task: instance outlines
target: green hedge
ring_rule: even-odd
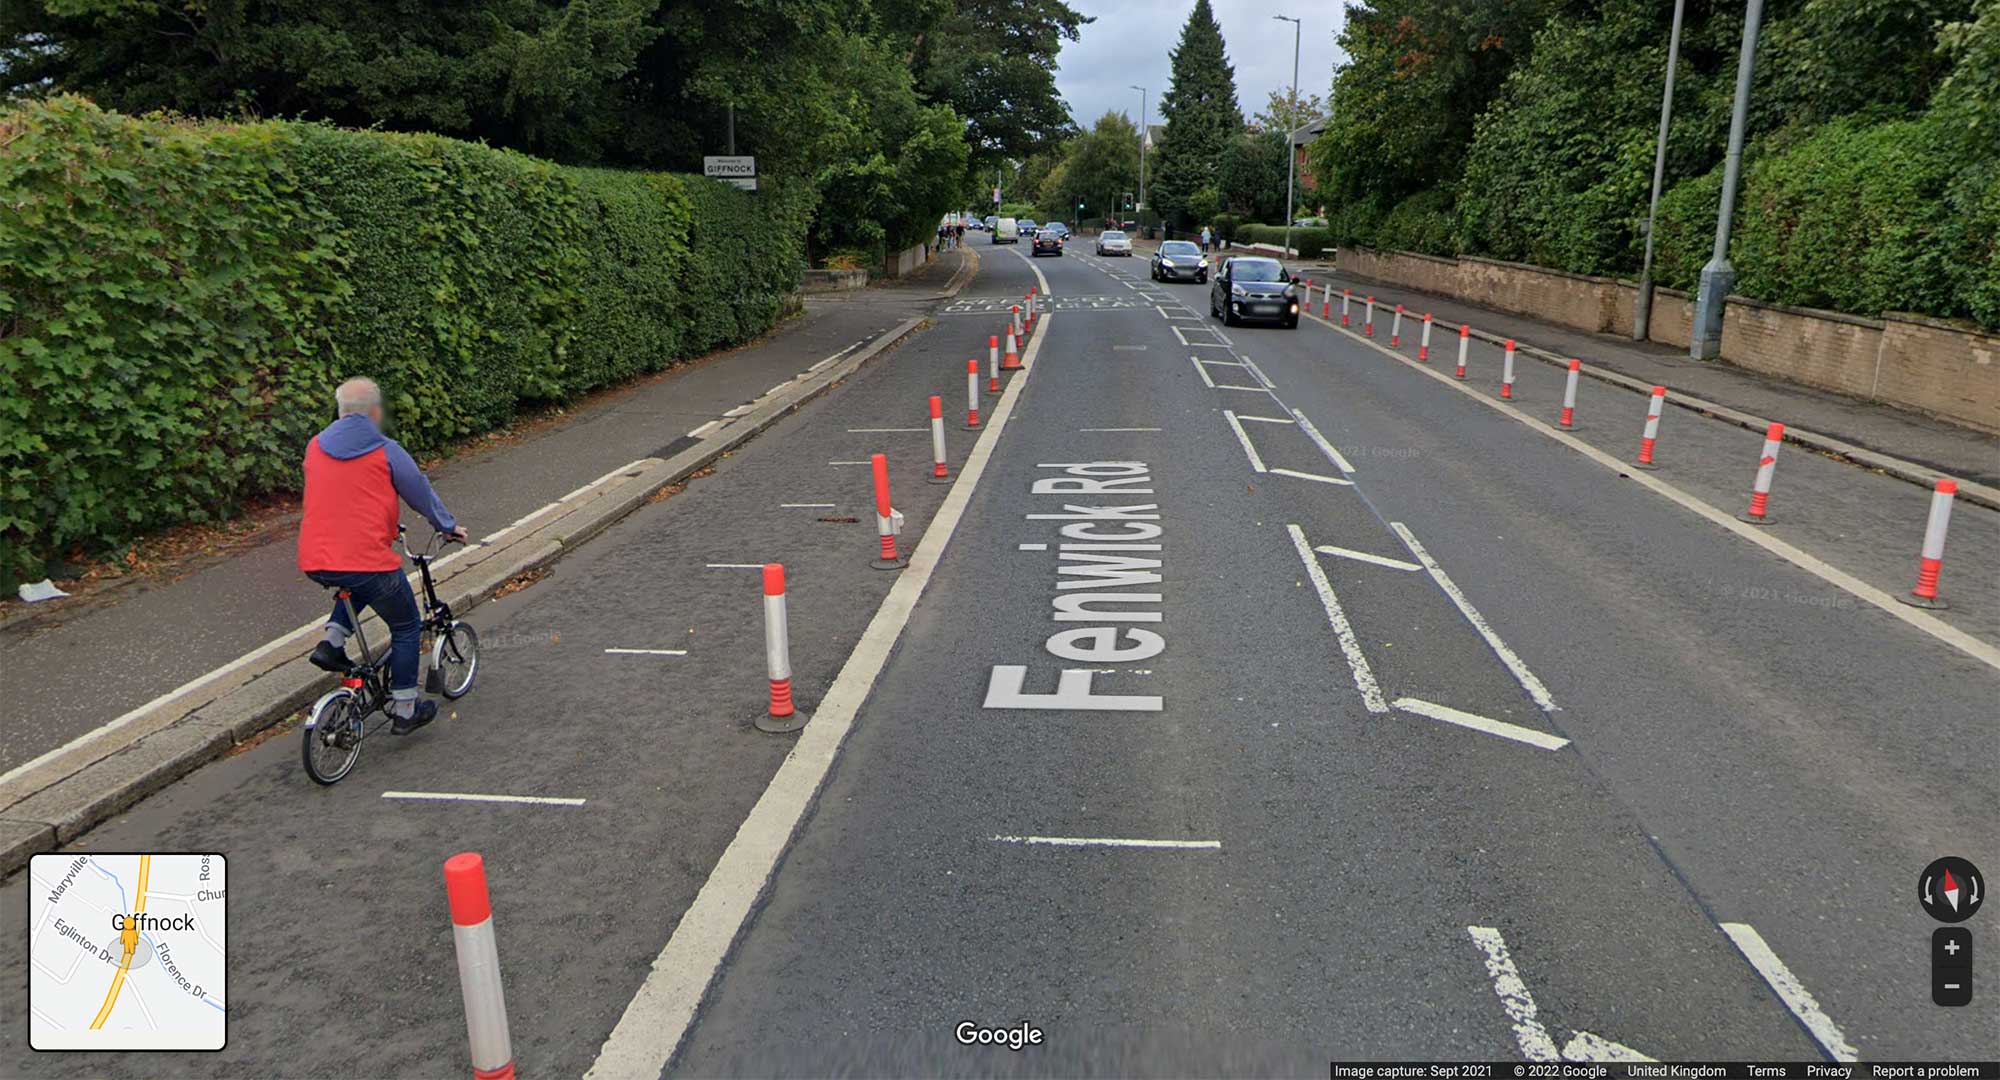
[[[1791,145],[1751,158],[1745,169],[1730,249],[1739,293],[1777,302],[1855,312],[1912,311],[1974,319],[1989,327],[2000,326],[2000,160],[1967,159],[1956,133],[1936,117],[1871,124],[1858,118],[1837,119]],[[1710,253],[1720,190],[1720,169],[1677,185],[1662,199],[1657,252],[1661,282],[1692,289]]]
[[[370,375],[383,383],[401,441],[418,451],[507,422],[523,404],[562,400],[763,332],[798,279],[812,192],[804,186],[745,193],[699,178],[568,168],[458,140],[277,122],[222,124],[121,116],[68,96],[0,112],[0,363],[0,588],[60,571],[62,560],[108,550],[151,528],[226,518],[253,494],[297,489],[303,444],[330,416],[330,388],[347,375]]]
[[[1296,227],[1291,230],[1292,246],[1298,250],[1300,258],[1317,258],[1333,247],[1332,233],[1329,228],[1307,227]],[[1286,229],[1282,226],[1255,224],[1237,225],[1232,241],[1236,243],[1259,243],[1281,246],[1285,243]]]

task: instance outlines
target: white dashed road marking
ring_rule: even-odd
[[[1524,743],[1546,750],[1558,750],[1569,744],[1570,740],[1503,721],[1495,720],[1419,699],[1404,697],[1396,700],[1393,705],[1401,711]]]

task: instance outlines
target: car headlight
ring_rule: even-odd
[[[1231,290],[1231,295],[1239,298],[1248,296],[1247,291],[1240,285],[1232,285]]]
[[[1172,268],[1174,265],[1171,259],[1162,256],[1159,260],[1161,266],[1165,268]]]
[[[1202,258],[1198,264],[1198,268],[1207,268],[1209,264],[1207,258]]]

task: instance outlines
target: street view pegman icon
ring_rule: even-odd
[[[1977,911],[1983,901],[1985,890],[1983,876],[1971,862],[1961,857],[1947,856],[1935,860],[1924,869],[1919,882],[1919,900],[1925,911],[1940,922],[1953,923],[1965,921]]]

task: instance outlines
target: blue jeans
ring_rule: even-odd
[[[398,570],[375,572],[312,571],[306,575],[318,584],[350,590],[353,606],[371,608],[389,627],[391,634],[391,685],[393,690],[415,691],[418,680],[421,620],[414,593],[404,573]],[[348,617],[345,606],[336,598],[329,621],[351,634],[355,629]]]

